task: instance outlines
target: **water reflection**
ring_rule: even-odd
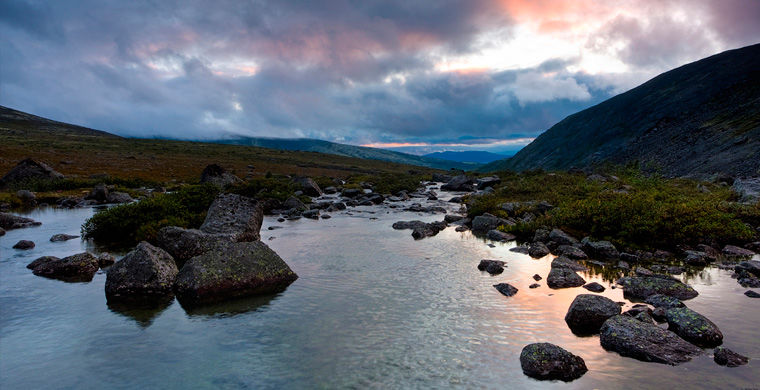
[[[231,317],[250,312],[261,310],[265,310],[270,303],[282,293],[242,298],[229,301],[225,301],[220,303],[197,306],[193,306],[183,305],[180,301],[180,305],[189,317],[210,318],[222,318]]]
[[[110,311],[135,321],[141,328],[148,328],[158,316],[171,306],[174,300],[173,295],[159,300],[136,302],[117,302],[111,301],[107,302],[107,306]]]

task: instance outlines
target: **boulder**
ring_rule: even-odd
[[[717,326],[708,319],[700,314],[686,307],[679,307],[666,310],[666,320],[669,326],[669,330],[675,333],[685,340],[702,347],[712,348],[722,344],[723,336]]]
[[[85,198],[85,199],[94,201],[98,203],[107,203],[108,198],[109,194],[109,190],[105,184],[99,184],[95,186]]]
[[[605,321],[609,318],[621,313],[621,309],[619,305],[610,299],[603,296],[591,294],[580,294],[574,300],[570,306],[564,320],[575,334],[585,335],[597,333]]]
[[[298,277],[279,256],[265,244],[259,241],[253,242],[219,242],[210,250],[189,260],[178,274],[175,283],[175,291],[180,302],[184,305],[189,306],[225,300],[231,298],[279,292],[283,290]]]
[[[166,251],[174,260],[179,265],[181,265],[191,258],[206,252],[216,243],[220,241],[226,241],[230,242],[234,241],[234,235],[230,234],[209,234],[196,229],[187,229],[174,226],[161,228],[156,236],[155,245]]]
[[[561,256],[554,259],[551,264],[551,269],[558,268],[566,268],[570,269],[574,271],[584,271],[588,270],[586,267],[564,256]]]
[[[493,275],[502,273],[504,269],[505,263],[504,261],[492,260],[484,259],[479,262],[477,269],[481,271],[485,271]]]
[[[518,292],[518,289],[511,285],[507,283],[501,283],[493,285],[494,288],[502,294],[508,297],[510,297],[514,295]]]
[[[476,233],[485,233],[489,231],[497,228],[501,223],[501,219],[493,215],[488,213],[484,213],[483,215],[477,216],[473,218],[472,223],[472,231]]]
[[[670,296],[683,300],[693,299],[699,293],[690,286],[669,277],[657,275],[653,276],[639,276],[623,277],[616,282],[623,287],[625,295],[639,299],[645,299],[652,295],[659,294]]]
[[[452,223],[457,222],[464,219],[465,217],[460,215],[452,214],[448,214],[444,216],[444,222],[448,223]]]
[[[329,186],[323,189],[324,194],[334,194],[338,192],[338,189],[334,186]]]
[[[11,230],[15,229],[24,228],[41,225],[41,222],[37,222],[32,219],[15,215],[8,213],[0,212],[0,228],[7,230]]]
[[[26,190],[20,190],[16,192],[16,196],[25,204],[27,205],[34,204],[36,200],[36,196],[33,192]]]
[[[77,235],[61,234],[56,234],[52,236],[51,235],[50,242],[60,242],[67,241],[73,239],[81,237]]]
[[[54,170],[44,163],[36,161],[30,158],[28,158],[21,161],[4,176],[0,180],[0,187],[5,187],[12,184],[19,183],[24,183],[30,181],[52,181],[65,178],[62,174]]]
[[[501,242],[512,241],[516,239],[516,237],[517,236],[494,229],[489,231],[488,230],[487,237],[488,239]]]
[[[351,188],[346,188],[342,190],[341,195],[348,198],[354,198],[364,193],[361,189]]]
[[[171,255],[162,249],[145,242],[140,242],[137,247],[126,255],[106,272],[105,294],[108,301],[123,302],[136,301],[134,302],[160,300],[172,294],[172,289],[178,270],[175,262]]]
[[[524,347],[520,355],[520,362],[523,373],[530,377],[541,380],[560,380],[568,382],[579,378],[588,371],[584,361],[581,357],[575,355],[558,346],[548,343],[534,343]]]
[[[529,251],[528,253],[531,257],[536,258],[540,258],[550,254],[549,248],[542,242],[535,242],[530,245]]]
[[[751,298],[760,298],[760,293],[750,290],[746,290],[748,291],[745,291],[744,295]]]
[[[483,190],[490,187],[493,187],[501,183],[501,179],[497,176],[490,176],[488,177],[478,178],[476,181],[478,191],[479,190]]]
[[[413,229],[412,235],[415,240],[417,240],[428,237],[434,236],[447,227],[446,223],[442,221],[438,221],[436,222],[428,223],[421,226]]]
[[[263,216],[263,211],[260,204],[256,200],[246,197],[234,194],[222,194],[217,197],[211,205],[207,213],[206,219],[200,228],[201,231],[211,234],[232,234],[235,241],[255,241],[260,239],[260,232]]]
[[[291,196],[286,201],[282,203],[281,207],[285,210],[292,210],[294,209],[300,211],[304,211],[309,209],[301,200],[295,197]]]
[[[619,258],[620,254],[615,246],[608,241],[592,241],[588,236],[581,241],[582,248],[587,254],[593,258],[604,260],[614,260]]]
[[[292,180],[302,192],[306,195],[311,197],[315,197],[322,196],[323,192],[313,179],[306,177],[299,177]]]
[[[459,175],[454,177],[445,184],[441,186],[441,190],[450,191],[475,191],[474,179],[468,176],[464,175]]]
[[[555,254],[559,256],[564,256],[571,259],[588,259],[587,254],[579,248],[575,246],[569,245],[559,245],[554,251]]]
[[[509,251],[517,253],[526,254],[526,256],[529,252],[529,247],[520,245],[518,245],[518,246],[510,248]]]
[[[122,192],[110,192],[108,195],[107,199],[107,203],[118,204],[129,203],[133,201],[133,199],[128,193]]]
[[[653,306],[657,308],[663,308],[667,309],[685,307],[685,304],[678,299],[673,297],[661,294],[655,294],[651,295],[645,299],[645,303]]]
[[[98,265],[101,268],[107,267],[112,265],[114,264],[116,260],[114,256],[108,253],[102,253],[97,257]]]
[[[534,233],[533,242],[540,242],[545,243],[549,241],[549,237],[550,231],[546,229],[537,229]]]
[[[758,202],[758,199],[760,199],[760,178],[754,178],[740,179],[738,178],[733,181],[732,190],[738,194],[740,202],[745,203],[752,204]]]
[[[566,268],[552,268],[547,278],[547,285],[551,288],[557,289],[562,288],[578,287],[585,284],[585,280],[574,272],[572,269]]]
[[[413,221],[399,221],[395,222],[392,226],[393,229],[400,230],[409,229],[424,228],[425,224],[427,223],[417,220]]]
[[[542,277],[538,274],[534,274],[532,278],[537,281],[542,280]]]
[[[753,251],[743,248],[731,245],[726,245],[722,250],[722,254],[727,257],[732,258],[746,258],[751,257],[756,254]]]
[[[320,213],[321,212],[317,209],[312,209],[314,210],[307,210],[302,213],[302,216],[305,218],[313,219],[315,220],[319,219]]]
[[[573,245],[578,243],[578,240],[559,229],[554,229],[550,231],[548,238],[551,241],[553,241],[560,245]]]
[[[750,260],[748,261],[744,261],[737,264],[734,268],[737,273],[741,273],[743,271],[756,276],[760,276],[760,260]]]
[[[592,282],[581,286],[586,290],[598,293],[600,293],[606,290],[606,288],[600,284],[596,282]]]
[[[28,240],[20,240],[11,248],[15,249],[24,250],[29,250],[34,248],[36,244],[32,241]]]
[[[38,258],[26,267],[33,270],[34,275],[72,282],[90,282],[99,268],[98,262],[96,257],[89,253],[85,252],[60,259],[52,256],[47,256]]]
[[[432,181],[434,182],[443,183],[447,183],[452,180],[453,176],[437,173],[433,173],[432,176]]]
[[[0,228],[0,237],[4,236],[6,233],[6,231],[2,228]]]
[[[686,256],[684,262],[689,265],[696,266],[703,266],[707,265],[710,261],[709,256],[704,252],[687,250],[685,252]]]
[[[714,349],[714,361],[718,364],[723,366],[732,367],[736,367],[747,364],[749,362],[749,358],[745,356],[739,354],[729,349],[725,348],[721,346]]]
[[[675,365],[690,361],[693,357],[702,353],[701,349],[680,338],[676,334],[650,323],[643,322],[629,316],[617,315],[606,320],[600,329],[600,344],[607,350],[617,352],[621,355],[634,358],[643,361]]]
[[[200,183],[210,183],[218,187],[223,188],[229,185],[241,182],[242,180],[222,167],[216,164],[210,164],[205,167],[200,178]]]

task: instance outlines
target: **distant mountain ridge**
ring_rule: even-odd
[[[493,153],[486,151],[444,151],[442,152],[436,152],[423,155],[423,157],[433,158],[461,162],[466,162],[480,164],[484,164],[509,157],[509,155]]]
[[[39,131],[55,132],[60,135],[64,135],[68,134],[90,136],[104,137],[123,138],[114,134],[103,131],[57,121],[41,117],[13,109],[4,106],[0,106],[0,123],[12,123],[33,124]]]
[[[542,169],[555,170],[637,162],[643,167],[671,176],[707,177],[716,174],[728,174],[736,176],[760,176],[760,43],[750,46],[724,52],[668,71],[631,90],[609,99],[597,105],[569,116],[545,132],[510,159],[493,162],[481,168],[482,171]]]
[[[239,137],[241,138],[225,139],[206,142],[264,147],[274,149],[297,151],[305,151],[376,160],[448,170],[452,169],[473,170],[481,166],[481,164],[454,161],[415,155],[383,149],[341,144],[323,140],[303,138],[293,139],[257,137]]]

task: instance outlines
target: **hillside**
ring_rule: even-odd
[[[622,164],[637,162],[645,169],[656,171],[669,176],[707,177],[714,174],[727,174],[739,176],[751,176],[760,174],[760,66],[760,43],[752,46],[724,52],[680,67],[662,74],[633,89],[566,118],[545,132],[510,159],[495,162],[482,167],[482,171],[542,169],[553,170],[599,166],[607,163]]]
[[[442,152],[436,152],[423,155],[424,157],[440,159],[461,162],[465,162],[477,164],[484,164],[510,157],[508,155],[493,153],[485,151],[444,151]]]
[[[297,139],[252,137],[239,138],[222,140],[211,142],[230,144],[254,146],[283,150],[315,152],[357,158],[378,160],[411,165],[423,166],[438,169],[457,169],[470,170],[478,168],[481,164],[426,157],[382,149],[341,144],[322,140],[302,138]]]
[[[217,163],[241,176],[260,176],[270,172],[277,174],[342,177],[365,173],[407,173],[410,169],[424,174],[435,170],[429,168],[328,154],[267,149],[261,147],[166,140],[124,138],[105,132],[54,121],[0,106],[0,174],[7,172],[21,160],[28,157],[45,162],[53,168],[69,177],[85,177],[104,174],[122,178],[132,178],[163,182],[178,181],[192,182],[197,181],[206,164]]]

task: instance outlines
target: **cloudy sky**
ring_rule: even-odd
[[[0,105],[63,121],[110,131],[123,136],[215,139],[240,135],[276,137],[308,137],[358,145],[369,145],[413,152],[477,149],[501,152],[517,149],[566,116],[637,85],[666,70],[709,55],[760,41],[760,0],[607,0],[398,0],[252,1],[132,0],[32,1],[2,0],[0,8]]]

